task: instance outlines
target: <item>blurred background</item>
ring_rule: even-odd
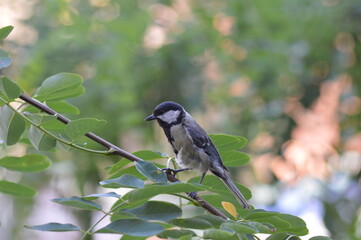
[[[156,125],[143,122],[157,104],[165,100],[172,100],[182,104],[209,133],[223,133],[244,136],[250,141],[244,151],[252,156],[250,163],[239,169],[231,169],[233,177],[253,191],[252,203],[257,207],[297,215],[306,220],[311,235],[327,235],[336,240],[348,240],[361,239],[361,97],[361,2],[357,0],[294,0],[252,1],[240,0],[218,1],[175,0],[171,1],[151,0],[63,0],[55,1],[33,0],[0,0],[0,28],[12,24],[15,28],[1,46],[12,55],[13,64],[3,72],[17,82],[29,95],[47,77],[60,72],[74,72],[84,77],[86,93],[70,101],[80,109],[80,115],[69,118],[94,117],[107,120],[109,124],[95,133],[131,152],[144,149],[171,153],[165,138]],[[108,177],[106,168],[119,159],[94,156],[73,150],[48,153],[54,165],[43,173],[19,175],[0,170],[1,178],[17,179],[40,190],[34,199],[18,199],[0,194],[0,239],[79,239],[78,233],[51,234],[23,229],[24,224],[35,225],[53,221],[78,223],[85,228],[98,219],[83,211],[71,211],[48,200],[53,198],[85,195],[100,192],[98,182]],[[3,154],[18,155],[34,150],[24,143],[8,148],[2,148]],[[105,239],[95,235],[93,239]]]

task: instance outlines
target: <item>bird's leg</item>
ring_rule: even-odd
[[[200,179],[199,184],[201,184],[206,174],[206,172],[202,173],[202,175]]]
[[[197,193],[198,192],[192,192],[188,193],[189,197],[194,198]],[[206,174],[206,172],[202,173],[202,175],[200,179],[199,184],[201,184]]]
[[[163,172],[170,173],[173,175],[175,175],[180,172],[190,170],[192,169],[190,168],[175,169],[169,168],[165,168],[161,169]]]

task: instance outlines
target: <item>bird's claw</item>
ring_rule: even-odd
[[[161,169],[161,170],[166,173],[170,173],[175,176],[176,174],[183,171],[190,170],[190,168],[176,169],[168,168],[165,168]]]
[[[188,196],[193,199],[195,199],[195,197],[196,197],[198,193],[196,192],[191,192],[187,194],[189,195]]]

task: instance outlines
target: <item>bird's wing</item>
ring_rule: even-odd
[[[189,126],[191,125],[185,124],[185,126],[191,137],[195,145],[200,148],[204,150],[210,157],[214,162],[213,163],[217,162],[222,168],[226,169],[222,162],[220,154],[219,154],[217,149],[212,141],[204,130],[204,129],[199,126],[195,121],[192,125],[196,125],[198,127],[196,128]]]

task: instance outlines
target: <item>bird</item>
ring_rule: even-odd
[[[156,106],[152,114],[143,120],[148,121],[157,120],[158,124],[163,130],[175,154],[175,159],[178,165],[178,166],[182,168],[177,170],[186,170],[190,169],[200,171],[202,174],[200,180],[201,184],[207,172],[209,171],[216,176],[220,178],[223,182],[233,194],[240,204],[245,209],[251,209],[251,207],[243,195],[232,181],[228,175],[227,170],[223,163],[220,155],[217,149],[211,139],[206,132],[180,104],[170,101],[165,101]]]

